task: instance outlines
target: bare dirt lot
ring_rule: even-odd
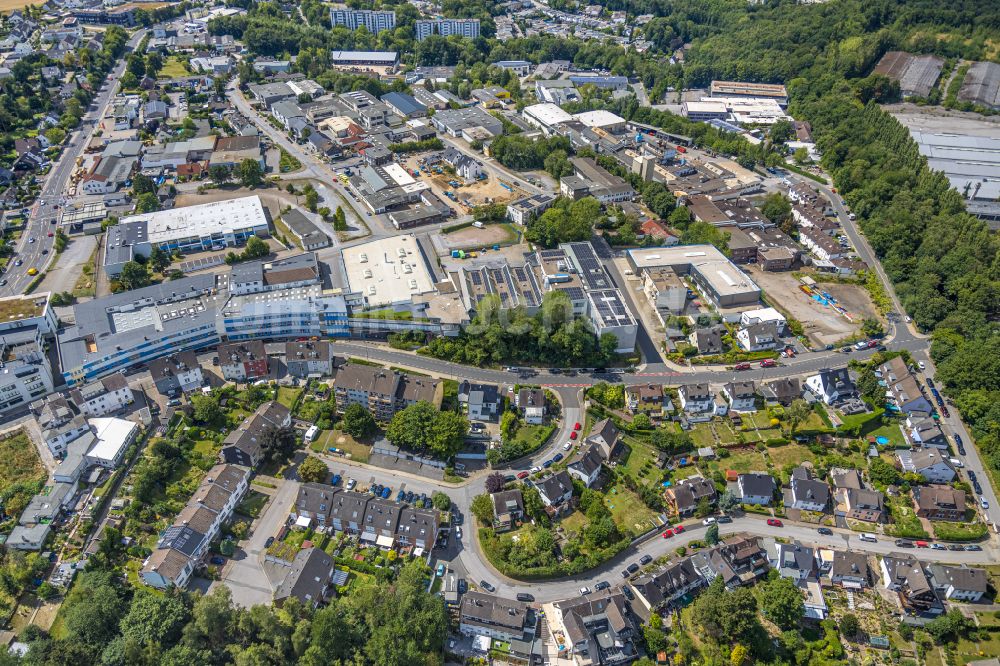
[[[471,226],[454,232],[441,235],[443,243],[447,249],[463,249],[483,247],[491,248],[495,244],[507,245],[518,240],[518,233],[508,224],[490,224],[481,229]]]
[[[472,207],[493,202],[504,202],[514,200],[518,195],[502,186],[498,180],[492,176],[484,180],[466,184],[462,178],[446,171],[442,174],[428,173],[417,161],[428,153],[414,154],[404,161],[404,166],[408,170],[420,169],[421,173],[416,180],[425,182],[429,184],[433,192],[443,200],[449,201],[449,197],[445,196],[445,191],[453,191],[459,204],[458,208],[462,212],[467,212]],[[460,183],[460,187],[453,187],[448,181],[455,181]]]
[[[768,299],[802,323],[806,334],[815,344],[822,345],[833,344],[856,333],[860,328],[861,321],[866,317],[875,317],[876,311],[865,290],[859,286],[847,284],[822,284],[821,288],[835,298],[851,315],[854,321],[850,321],[830,306],[824,305],[812,299],[799,289],[800,282],[790,273],[780,272],[765,272],[754,266],[747,266],[747,271],[755,282],[764,290]]]

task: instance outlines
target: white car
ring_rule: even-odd
[[[533,466],[530,470],[531,473],[537,473],[541,471],[541,467],[537,466]]]
[[[580,588],[580,591],[581,595],[588,595],[592,592],[589,588],[589,587],[583,586],[585,587]]]
[[[458,540],[461,540],[462,536],[461,526],[456,526],[455,531],[455,535]]]
[[[346,486],[347,490],[351,490],[355,487],[356,483],[356,482],[353,478],[349,478],[346,483]]]
[[[566,452],[567,451],[571,449],[573,445],[573,441],[567,441],[563,448]]]
[[[715,517],[708,517],[703,520],[702,523],[705,526],[709,526],[716,523],[717,521]]]
[[[985,510],[988,510],[990,506],[988,501],[984,498],[980,497],[980,503],[981,507]]]
[[[925,362],[921,361],[918,361],[918,366],[922,371],[926,369],[926,365]]]

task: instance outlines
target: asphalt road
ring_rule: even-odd
[[[77,159],[84,151],[96,126],[112,99],[125,66],[125,58],[122,57],[93,101],[96,107],[85,114],[78,128],[69,135],[63,151],[46,176],[42,191],[33,207],[24,232],[16,249],[16,258],[23,263],[18,267],[11,260],[3,277],[8,282],[0,288],[0,296],[22,294],[34,277],[27,274],[33,267],[42,273],[55,256],[53,249],[54,237],[47,234],[55,232],[57,225],[50,222],[59,218],[59,210],[65,202],[64,197]],[[128,42],[128,50],[132,50],[147,32],[143,29],[136,32]]]

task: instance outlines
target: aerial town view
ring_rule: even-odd
[[[0,2],[0,666],[508,666],[1000,666],[1000,4],[995,0],[614,0],[599,5],[566,0],[48,0]]]

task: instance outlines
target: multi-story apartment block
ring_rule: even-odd
[[[453,35],[474,39],[480,37],[480,19],[459,19],[437,18],[438,19],[419,20],[415,21],[416,40],[422,41],[428,37],[436,34],[445,37]]]
[[[228,381],[241,382],[253,381],[269,375],[269,364],[263,341],[259,340],[246,340],[219,345],[218,351],[219,363],[224,378]]]
[[[396,25],[396,15],[394,10],[370,10],[356,9],[340,6],[336,6],[330,9],[331,26],[335,27],[342,26],[354,31],[362,27],[366,28],[371,34],[376,34],[384,30],[393,30]]]
[[[347,364],[337,370],[334,382],[334,391],[338,411],[343,412],[349,404],[360,404],[368,409],[378,421],[390,421],[396,412],[420,401],[425,401],[439,407],[443,396],[443,384],[440,380],[424,377],[411,377],[399,372],[357,364]]]

